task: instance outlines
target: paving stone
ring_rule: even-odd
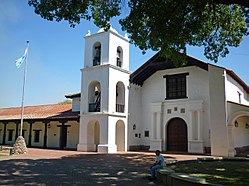
[[[163,185],[159,180],[151,181],[148,180],[148,175],[147,171],[150,165],[154,162],[155,156],[153,152],[134,152],[111,154],[103,154],[83,152],[60,150],[50,150],[29,148],[28,153],[10,156],[4,158],[0,157],[0,185],[52,185],[50,186],[59,185],[130,185],[134,186],[149,185]],[[202,156],[185,155],[163,154],[166,159],[179,160],[195,159]]]

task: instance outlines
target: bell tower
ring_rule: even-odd
[[[84,68],[80,70],[82,71],[81,96],[80,121],[79,142],[77,149],[80,151],[93,151],[110,153],[127,150],[127,118],[128,114],[129,76],[129,40],[127,36],[122,36],[115,30],[111,27],[107,32],[101,29],[96,33],[92,35],[89,30],[85,37],[85,45]]]

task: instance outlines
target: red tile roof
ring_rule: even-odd
[[[72,105],[71,103],[69,104],[54,104],[48,105],[32,106],[28,106],[24,108],[24,119],[51,119],[74,118],[78,118],[79,116],[78,117],[79,112],[72,112]],[[0,120],[17,120],[21,118],[21,108],[19,107],[17,108],[0,108]]]

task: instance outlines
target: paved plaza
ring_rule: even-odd
[[[133,152],[113,154],[87,153],[83,152],[60,150],[47,150],[30,148],[28,153],[23,155],[4,156],[0,156],[0,185],[77,185],[131,185],[133,186],[138,185],[142,186],[149,185],[161,185],[158,180],[152,182],[147,180],[149,167],[154,161],[155,157],[154,153],[146,152]],[[195,159],[201,156],[187,155],[163,154],[166,159],[187,160]]]

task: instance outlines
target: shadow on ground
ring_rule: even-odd
[[[79,154],[81,155],[65,156],[59,159],[41,159],[37,160],[25,159],[13,159],[0,161],[0,185],[141,185],[160,185],[160,181],[149,182],[147,178],[148,174],[148,168],[153,162],[155,157],[151,155],[135,154]]]

